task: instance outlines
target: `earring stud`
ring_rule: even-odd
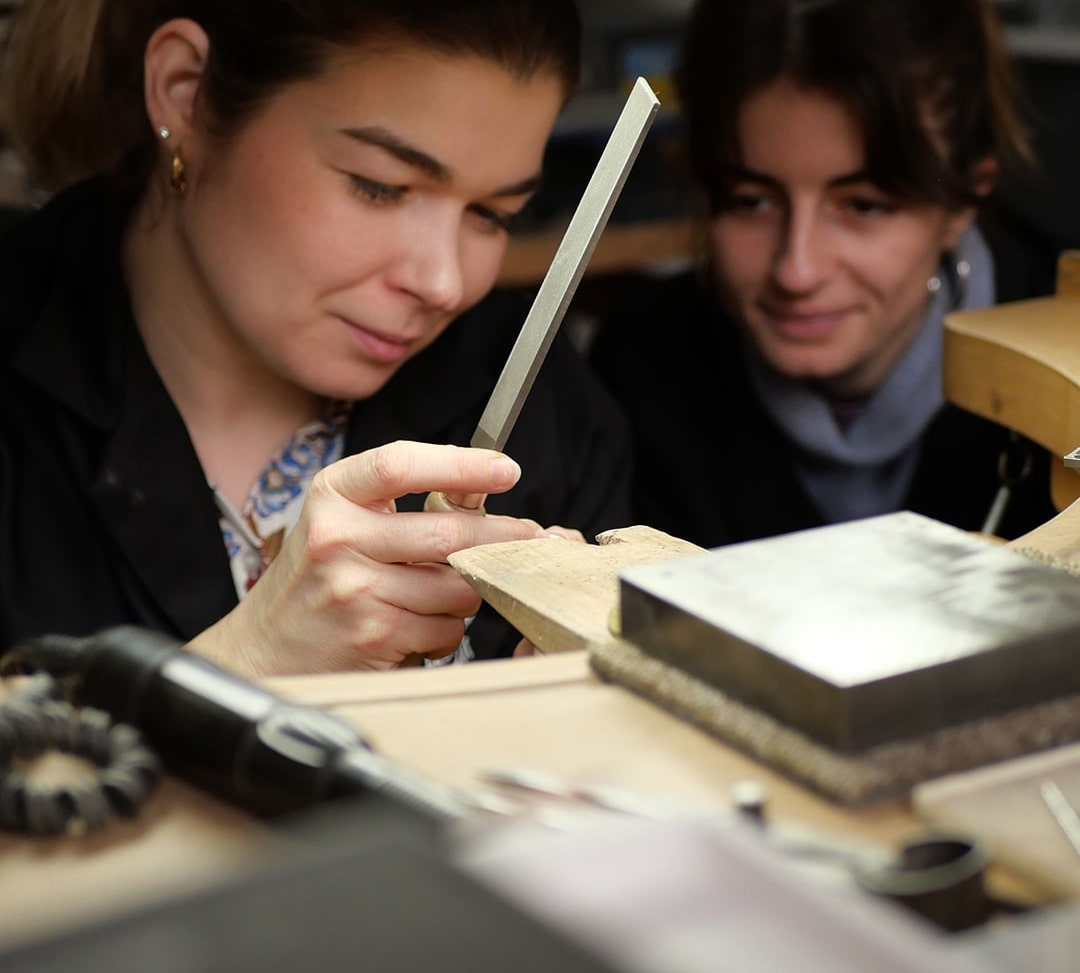
[[[171,133],[167,126],[163,125],[159,127],[158,132],[159,137],[163,140],[168,139]]]

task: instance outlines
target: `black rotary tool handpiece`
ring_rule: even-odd
[[[250,809],[269,814],[287,812],[342,797],[377,794],[435,821],[460,817],[469,809],[452,791],[411,772],[374,752],[353,725],[323,710],[290,702],[188,651],[177,640],[147,629],[126,626],[111,628],[85,638],[45,636],[20,642],[11,655],[18,664],[52,672],[69,683],[72,701],[107,711],[114,719],[137,728],[167,764],[180,774]]]

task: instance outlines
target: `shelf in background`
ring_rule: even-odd
[[[586,269],[587,276],[640,270],[655,264],[659,266],[687,262],[695,253],[695,221],[689,217],[608,224]],[[524,286],[538,284],[546,272],[562,238],[564,227],[546,231],[526,234],[511,240],[498,282],[504,286]]]

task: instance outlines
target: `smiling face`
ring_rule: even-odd
[[[928,299],[927,281],[934,273],[943,251],[955,245],[973,214],[897,200],[877,188],[867,175],[863,137],[853,114],[834,97],[780,80],[750,94],[740,110],[737,129],[741,156],[731,194],[711,221],[710,236],[714,265],[721,290],[763,358],[782,375],[811,381],[837,396],[862,396],[878,388],[920,327]]]
[[[187,320],[216,333],[216,345],[243,349],[253,368],[262,368],[297,387],[321,396],[359,399],[375,393],[404,362],[432,342],[454,317],[479,300],[494,284],[508,240],[507,224],[537,186],[545,143],[566,92],[556,77],[542,73],[524,82],[478,56],[445,56],[424,48],[398,44],[370,48],[336,61],[319,79],[290,86],[277,95],[224,148],[206,141],[184,147],[194,161],[192,186],[175,209],[183,266],[189,278]]]

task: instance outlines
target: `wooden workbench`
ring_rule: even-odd
[[[836,836],[896,845],[922,827],[905,802],[854,811],[833,806],[620,687],[603,682],[590,671],[585,651],[443,668],[400,670],[390,673],[300,677],[271,680],[270,688],[296,700],[325,707],[355,723],[381,753],[431,777],[462,788],[477,785],[480,770],[510,766],[542,769],[585,782],[621,785],[643,794],[728,808],[733,784],[751,778],[765,786],[774,820],[803,823]],[[286,839],[266,825],[170,779],[141,819],[88,840],[0,838],[0,947],[121,913],[134,907],[222,880],[282,850]],[[1010,881],[1008,892],[1038,899],[1039,889]]]

